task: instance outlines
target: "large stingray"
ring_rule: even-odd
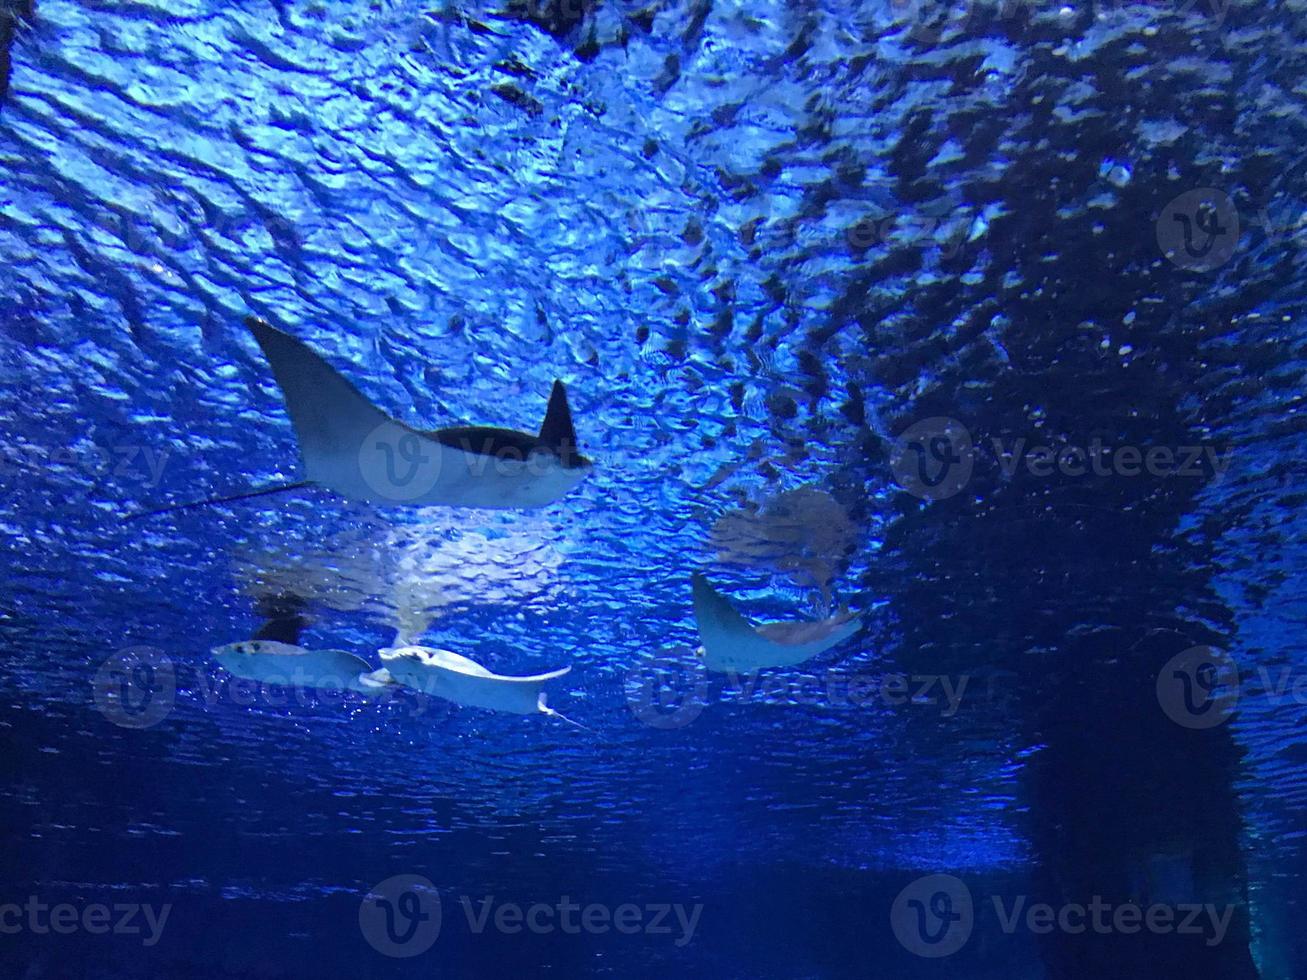
[[[698,573],[693,578],[694,611],[702,643],[700,655],[707,669],[725,672],[749,672],[763,668],[795,665],[835,646],[858,631],[861,624],[861,616],[845,610],[832,617],[817,621],[776,622],[754,626]]]
[[[484,426],[457,426],[421,432],[395,420],[365,398],[354,385],[305,344],[254,316],[245,320],[272,368],[296,433],[305,479],[226,497],[168,507],[148,512],[153,514],[242,499],[309,486],[320,486],[347,498],[381,504],[440,505],[502,509],[543,507],[561,498],[586,477],[593,465],[579,452],[564,384],[555,380],[543,424],[537,434]]]
[[[514,676],[495,674],[471,659],[446,650],[411,644],[381,649],[380,654],[384,669],[376,675],[388,674],[389,680],[459,704],[519,714],[542,713],[584,728],[550,708],[546,702],[545,684],[570,672],[570,667],[536,675]],[[384,682],[387,678],[373,675],[375,681]]]
[[[216,647],[211,650],[212,658],[231,674],[244,679],[290,687],[323,690],[349,690],[368,695],[380,694],[387,686],[385,677],[376,677],[372,667],[365,660],[345,651],[332,649],[312,650],[297,645],[264,639],[253,639]]]

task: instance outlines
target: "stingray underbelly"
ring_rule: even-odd
[[[766,624],[747,635],[714,638],[712,643],[705,642],[704,664],[709,670],[745,672],[759,669],[794,666],[834,647],[855,633],[859,627],[859,620],[855,619],[841,624],[823,636],[803,642],[780,642],[766,635],[769,631],[779,635],[794,635],[793,624]]]
[[[812,644],[799,646],[776,644],[758,637],[744,643],[705,647],[704,665],[710,670],[728,672],[749,672],[755,670],[796,665],[811,658],[826,648],[825,644]]]
[[[299,655],[257,654],[238,655],[218,658],[220,665],[231,674],[242,679],[291,687],[347,689],[356,682],[359,672],[358,662],[350,655],[332,656],[329,651]]]
[[[389,668],[393,677],[402,684],[429,695],[449,700],[462,705],[520,714],[532,714],[538,712],[538,698],[543,685],[497,678],[476,676],[433,666],[392,662]]]
[[[461,506],[495,509],[542,507],[561,498],[579,481],[560,466],[460,450],[412,433],[394,441],[384,435],[366,437],[358,444],[333,447],[329,453],[304,453],[307,479],[348,498],[380,505]]]
[[[464,705],[520,714],[532,714],[538,712],[538,698],[543,686],[538,684],[475,676],[437,669],[436,694]]]

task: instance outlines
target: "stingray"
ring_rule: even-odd
[[[305,479],[232,495],[170,506],[137,515],[144,516],[245,499],[312,486],[324,488],[346,498],[378,504],[439,505],[498,509],[543,507],[564,497],[590,473],[593,464],[579,453],[565,386],[556,379],[539,433],[481,426],[458,426],[426,431],[416,430],[390,417],[305,344],[254,316],[245,321],[270,364],[296,434]]]
[[[570,667],[536,675],[514,676],[495,674],[469,658],[441,649],[411,644],[382,649],[379,653],[384,667],[371,678],[377,683],[394,682],[462,705],[526,715],[539,713],[554,717],[580,728],[586,728],[547,706],[544,684],[570,673]]]
[[[857,632],[861,625],[861,616],[846,609],[832,617],[816,621],[776,622],[755,626],[733,608],[726,598],[716,591],[701,574],[694,574],[693,579],[694,610],[702,645],[699,652],[706,667],[711,670],[726,672],[748,672],[769,667],[793,666],[835,646]]]
[[[345,651],[333,649],[311,650],[300,645],[302,631],[308,626],[306,599],[290,592],[261,596],[255,607],[265,621],[250,640],[218,646],[211,650],[212,658],[234,676],[257,682],[304,688],[349,690],[368,695],[378,694],[387,686],[385,678],[372,676],[377,672],[365,660]]]
[[[388,685],[384,677],[379,677],[367,661],[346,651],[334,649],[310,649],[297,645],[270,640],[252,639],[215,647],[210,652],[214,660],[230,673],[239,678],[290,687],[326,690],[348,690],[367,695],[379,695]]]

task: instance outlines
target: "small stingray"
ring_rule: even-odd
[[[521,714],[541,713],[564,721],[577,727],[590,730],[547,707],[544,683],[569,674],[571,667],[536,675],[510,676],[495,674],[469,658],[445,650],[417,645],[405,645],[381,649],[380,654],[384,668],[373,676],[378,683],[389,680],[462,705]]]
[[[234,676],[262,683],[271,683],[289,687],[354,691],[366,695],[376,695],[386,688],[385,679],[375,677],[373,669],[365,660],[345,651],[332,649],[314,650],[273,640],[253,639],[216,647],[211,650],[212,658]]]
[[[254,316],[245,320],[269,363],[296,433],[306,479],[230,496],[161,508],[137,517],[238,500],[310,486],[322,487],[349,499],[381,504],[418,506],[439,505],[498,509],[543,507],[562,498],[588,475],[593,464],[579,453],[565,386],[556,379],[539,434],[492,427],[460,426],[421,432],[393,419],[363,396],[357,388],[302,342]]]
[[[702,575],[696,573],[693,577],[694,610],[701,641],[700,655],[707,669],[725,672],[749,672],[763,668],[795,665],[835,646],[858,631],[862,618],[846,609],[827,619],[809,622],[778,622],[754,626],[730,605],[727,599],[715,590]]]

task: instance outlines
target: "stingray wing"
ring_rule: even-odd
[[[375,406],[350,382],[305,344],[256,317],[248,317],[246,322],[269,363],[276,381],[282,392],[309,479],[326,483],[322,476],[338,466],[340,460],[355,461],[369,436],[386,422],[404,428]]]
[[[696,573],[692,578],[694,609],[700,635],[705,647],[710,649],[714,642],[734,643],[755,634],[752,624],[744,617],[719,593],[710,585],[705,577]]]
[[[314,658],[324,669],[337,676],[352,677],[362,673],[371,673],[374,669],[365,659],[344,650],[329,649],[320,651],[310,651],[310,656]]]
[[[571,666],[540,674],[519,676],[496,674],[467,657],[448,651],[435,648],[421,648],[425,655],[425,663],[430,666],[448,670],[470,677],[484,678],[498,683],[538,685],[565,675],[571,671]]]
[[[709,669],[747,671],[774,664],[775,658],[772,649],[775,645],[758,636],[751,623],[744,617],[697,572],[692,579],[694,612],[704,652],[704,663]]]
[[[545,682],[568,673],[570,668],[532,676],[508,676],[492,674],[447,673],[434,693],[465,705],[521,714],[533,714],[539,712]]]
[[[411,648],[416,651],[421,663],[425,666],[452,671],[470,676],[493,677],[493,673],[469,658],[443,649],[415,646]]]
[[[695,574],[693,582],[695,615],[703,645],[705,666],[713,670],[746,671],[797,664],[838,644],[860,628],[860,617],[845,614],[818,622],[776,623],[755,627],[732,607],[725,597],[716,592],[703,576]]]
[[[511,675],[489,674],[494,679],[500,683],[513,683],[531,685],[539,685],[566,675],[573,669],[569,666],[557,670],[533,675]]]
[[[539,701],[544,683],[570,673],[570,667],[537,675],[523,676],[497,675],[466,657],[447,651],[434,648],[412,646],[382,652],[383,662],[394,665],[398,660],[409,659],[421,664],[422,672],[415,675],[399,666],[397,677],[427,694],[432,694],[460,704],[520,714],[533,714],[540,710]]]
[[[354,688],[360,674],[372,672],[372,668],[365,660],[347,651],[334,649],[311,649],[273,641],[252,640],[217,648],[213,653],[220,664],[230,673],[241,678],[290,687],[324,688],[329,687]],[[233,653],[229,649],[236,646],[259,646],[258,652]]]
[[[857,632],[861,625],[861,616],[842,614],[825,620],[813,621],[783,622],[763,624],[756,628],[758,634],[775,643],[790,646],[819,646],[824,649],[834,645]]]

